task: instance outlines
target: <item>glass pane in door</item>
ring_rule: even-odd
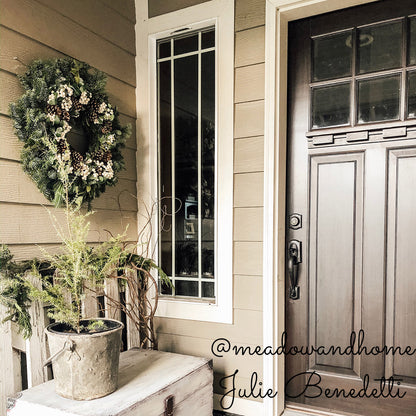
[[[411,118],[415,118],[416,116],[416,71],[408,73],[408,117]]]
[[[365,73],[390,69],[400,67],[402,62],[402,21],[383,24],[361,28],[357,30],[358,56],[359,67],[358,70],[359,74]]]
[[[320,128],[332,126],[347,125],[350,121],[350,83],[344,83],[326,87],[316,87],[312,89],[312,128]]]
[[[387,120],[395,120],[399,119],[400,87],[400,74],[388,77],[382,77],[374,79],[359,81],[358,84],[358,122],[360,123],[373,122]]]
[[[351,75],[352,41],[352,31],[348,31],[343,33],[313,39],[313,81],[318,81],[343,77]]]

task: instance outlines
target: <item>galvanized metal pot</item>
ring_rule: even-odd
[[[104,331],[93,333],[74,333],[62,332],[63,325],[58,323],[51,324],[45,329],[48,339],[53,367],[56,393],[66,398],[77,400],[90,400],[108,395],[117,389],[119,360],[122,330],[124,326],[121,322],[109,319],[96,318],[105,322],[108,329]]]

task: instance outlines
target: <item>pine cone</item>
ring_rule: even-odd
[[[47,104],[46,109],[48,114],[52,116],[55,115],[56,115],[60,116],[62,112],[61,108],[57,105],[53,105]]]
[[[65,140],[61,140],[57,142],[57,150],[58,154],[62,154],[66,151],[68,147],[66,142]]]
[[[99,150],[95,152],[94,151],[93,158],[94,159],[98,161],[103,161],[104,156],[104,152],[101,150]]]
[[[103,134],[110,133],[112,130],[112,123],[108,121],[107,120],[101,130]]]
[[[70,114],[69,112],[65,110],[64,112],[63,110],[62,116],[63,120],[68,121],[70,120]]]
[[[55,114],[55,106],[53,105],[47,104],[46,109],[47,113],[52,116],[53,115]]]
[[[96,171],[99,176],[101,176],[103,172],[103,168],[101,166],[97,166],[99,167],[96,167]]]
[[[90,108],[92,112],[97,112],[97,114],[100,106],[100,105],[96,100],[92,100],[91,102],[90,100],[89,108]]]
[[[105,151],[107,152],[104,152],[102,159],[103,162],[105,163],[109,162],[112,158],[112,153],[109,151]]]
[[[98,104],[98,102],[94,100],[95,101],[90,101],[89,105],[88,106],[88,117],[89,121],[93,123],[98,117],[99,102]]]
[[[82,111],[83,110],[83,106],[82,105],[77,98],[73,97],[72,98],[72,105],[75,111],[78,112]]]
[[[72,154],[72,166],[74,170],[80,170],[82,162],[83,162],[83,157],[79,152],[75,151],[73,151]]]

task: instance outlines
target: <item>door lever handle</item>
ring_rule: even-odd
[[[289,294],[289,298],[294,300],[299,299],[299,295],[298,276],[299,265],[302,261],[301,256],[301,242],[297,240],[291,240],[288,245],[288,271],[290,283]]]

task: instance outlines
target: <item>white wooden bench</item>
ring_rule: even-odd
[[[9,416],[132,416],[213,416],[213,379],[212,362],[208,359],[150,350],[133,349],[122,353],[120,358],[119,387],[115,392],[105,397],[90,401],[75,401],[62,398],[55,393],[53,380],[24,391],[10,402]]]

